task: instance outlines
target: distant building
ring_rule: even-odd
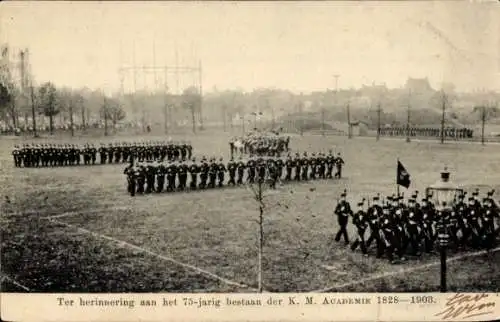
[[[428,78],[408,78],[406,82],[405,88],[408,90],[411,90],[412,93],[416,93],[425,94],[434,91],[430,85]]]
[[[351,132],[353,136],[366,136],[368,132],[368,125],[366,122],[362,121],[357,121],[355,122],[351,122],[350,126],[352,132]]]

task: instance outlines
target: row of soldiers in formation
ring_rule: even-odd
[[[438,212],[432,202],[432,195],[427,195],[421,200],[421,204],[417,202],[418,192],[417,190],[405,204],[403,196],[391,196],[386,198],[387,202],[381,201],[379,196],[374,197],[371,205],[365,208],[365,198],[357,204],[357,208],[354,212],[346,198],[346,192],[342,193],[341,198],[335,209],[340,229],[334,238],[338,243],[343,236],[345,244],[349,244],[347,228],[350,217],[355,228],[356,238],[351,244],[351,248],[354,252],[359,246],[366,257],[371,245],[375,241],[376,254],[377,258],[381,258],[385,252],[391,263],[396,263],[395,259],[405,260],[405,255],[420,256],[423,250],[428,253],[432,252],[439,234],[448,234],[450,243],[457,249],[469,246],[476,248],[484,248],[491,249],[496,242],[499,231],[494,222],[499,219],[499,207],[493,199],[493,191],[489,191],[481,203],[476,189],[466,202],[466,192],[459,195],[451,211]]]
[[[406,127],[385,127],[379,129],[379,134],[383,136],[407,136],[409,131],[409,136],[414,137],[441,137],[441,129],[437,128],[420,128],[410,127],[409,129]],[[469,139],[473,137],[473,130],[468,128],[454,128],[448,127],[444,129],[444,136],[448,138],[459,139]]]
[[[230,147],[231,155],[237,152],[241,154],[246,154],[264,156],[280,156],[280,154],[289,151],[290,136],[266,135],[260,135],[252,134],[244,137],[235,137],[231,139],[229,143]]]
[[[46,167],[87,165],[119,163],[133,162],[135,160],[142,162],[149,159],[166,160],[190,159],[194,150],[189,142],[153,141],[146,142],[129,142],[109,143],[108,145],[101,143],[98,149],[92,143],[81,146],[74,144],[25,144],[21,147],[16,144],[12,152],[15,167]]]
[[[269,157],[258,157],[252,156],[246,161],[240,156],[238,160],[231,159],[226,165],[221,157],[217,163],[215,157],[208,160],[204,156],[199,164],[194,157],[190,162],[184,162],[182,159],[165,163],[151,160],[145,163],[131,164],[123,170],[127,178],[127,191],[132,195],[156,192],[160,193],[165,189],[169,192],[210,188],[241,185],[245,183],[268,182],[271,189],[275,188],[277,182],[290,181],[305,181],[319,179],[341,178],[344,162],[339,153],[336,158],[331,152],[327,155],[320,152],[317,157],[314,153],[309,157],[305,151],[302,157],[297,153],[294,159],[290,154],[287,158]],[[229,173],[229,179],[225,183],[225,173]],[[337,171],[333,174],[334,165]],[[188,173],[190,181],[188,185]]]

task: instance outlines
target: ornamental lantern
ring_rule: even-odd
[[[427,195],[432,194],[431,200],[435,206],[436,210],[439,212],[447,211],[452,209],[454,205],[456,199],[457,193],[462,193],[463,191],[450,181],[450,174],[445,167],[441,174],[440,180],[426,189]]]

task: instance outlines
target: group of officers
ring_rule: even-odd
[[[21,146],[15,145],[12,153],[15,167],[46,167],[86,165],[121,163],[125,163],[137,161],[142,162],[153,158],[161,161],[166,160],[188,159],[192,157],[193,149],[190,143],[186,141],[179,142],[167,141],[150,141],[146,142],[128,142],[100,143],[100,147],[96,148],[93,143],[87,143],[82,146],[74,144],[25,144]]]
[[[305,151],[302,156],[297,152],[293,158],[290,153],[286,158],[282,157],[267,157],[251,155],[247,161],[241,156],[236,160],[232,157],[227,164],[223,159],[209,158],[203,157],[198,161],[193,157],[188,163],[182,159],[172,160],[166,162],[149,160],[145,162],[132,163],[124,169],[124,173],[127,178],[127,191],[132,196],[138,194],[167,191],[168,192],[203,189],[227,186],[235,186],[247,183],[252,184],[257,182],[268,183],[271,188],[275,188],[277,183],[296,181],[306,181],[318,179],[341,178],[344,162],[339,153],[336,158],[331,151],[327,154],[322,152],[317,154],[313,153],[309,156]],[[229,175],[226,183],[226,173]]]
[[[383,127],[379,129],[379,134],[383,136],[407,136],[409,131],[409,136],[414,137],[441,137],[441,129],[437,128],[422,128],[410,127],[409,129],[406,127]],[[469,139],[473,137],[473,130],[468,128],[461,128],[445,127],[444,130],[444,137],[458,140],[461,139]]]
[[[263,156],[279,156],[283,153],[289,151],[290,136],[281,136],[276,134],[270,135],[250,134],[243,137],[234,137],[229,141],[231,156],[232,156],[236,153]]]
[[[377,259],[385,254],[392,263],[396,263],[396,259],[405,260],[405,255],[420,256],[423,251],[431,253],[437,243],[438,235],[447,235],[450,243],[457,249],[467,247],[492,249],[495,245],[499,230],[495,225],[495,221],[499,219],[499,208],[493,197],[494,191],[489,191],[481,203],[478,190],[474,191],[467,201],[466,192],[459,194],[451,211],[438,212],[432,202],[432,195],[427,195],[418,202],[418,191],[405,203],[403,196],[389,196],[385,201],[381,201],[378,195],[373,198],[373,203],[365,207],[365,199],[358,203],[357,208],[352,209],[346,198],[347,192],[344,190],[334,212],[338,219],[339,229],[335,237],[335,241],[340,242],[343,237],[346,246],[350,244],[347,229],[350,218],[353,225],[356,237],[349,247],[354,251],[359,247],[364,255],[368,256],[369,249],[374,243]]]

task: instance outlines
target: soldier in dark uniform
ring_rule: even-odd
[[[135,196],[135,189],[136,191],[135,182],[135,166],[134,168],[133,164],[130,164],[124,169],[124,173],[127,177],[127,190],[128,192],[132,197]]]
[[[423,230],[422,232],[425,251],[428,253],[432,252],[433,247],[435,238],[434,237],[435,233],[434,232],[433,225],[435,220],[436,214],[435,210],[432,204],[429,200],[429,196],[427,196],[422,199],[421,214],[422,212],[422,222]]]
[[[209,169],[209,180],[208,187],[213,189],[216,185],[216,181],[218,170],[218,166],[216,162],[215,163],[215,158],[213,158],[210,160]]]
[[[247,182],[251,184],[255,183],[256,167],[257,165],[255,160],[253,156],[250,156],[250,158],[248,161],[246,166],[247,170]]]
[[[275,161],[276,173],[276,177],[278,182],[279,181],[281,183],[283,171],[284,163],[283,159],[280,157],[278,157]]]
[[[187,156],[187,144],[184,142],[183,141],[180,147],[181,156],[182,160],[185,160]]]
[[[369,248],[374,239],[376,243],[377,253],[377,258],[381,257],[383,253],[384,247],[380,234],[380,218],[382,217],[383,211],[382,207],[380,205],[380,196],[378,195],[373,198],[373,205],[369,208],[367,212],[367,216],[368,224],[370,228],[370,235],[366,243],[366,247]]]
[[[107,150],[109,163],[113,163],[114,149],[115,149],[112,143],[109,143],[108,146]],[[140,160],[138,161],[142,162],[145,160]]]
[[[301,159],[301,167],[302,179],[303,181],[307,181],[308,180],[308,176],[309,162],[307,155],[307,152],[304,152],[303,156]]]
[[[495,242],[497,237],[497,230],[495,226],[495,221],[499,218],[500,214],[499,213],[498,208],[494,203],[493,197],[494,190],[488,192],[488,196],[485,199],[483,204],[484,207],[482,219],[482,234],[484,237],[484,245],[486,249],[491,249],[495,246]]]
[[[155,167],[151,161],[152,160],[148,160],[145,167],[146,181],[146,188],[145,193],[148,194],[153,192],[154,190],[154,184],[156,171]]]
[[[179,185],[178,189],[179,191],[183,191],[186,189],[187,179],[187,174],[189,170],[189,168],[182,158],[178,161],[179,163],[178,167]]]
[[[192,150],[193,150],[192,146],[190,142],[188,142],[187,145],[187,157],[188,159],[192,158]]]
[[[99,149],[100,156],[100,160],[101,164],[105,164],[106,162],[107,154],[107,150],[103,143],[101,143],[101,147]]]
[[[91,161],[93,166],[94,164],[95,166],[97,151],[94,146],[95,145],[91,144],[89,150]]]
[[[202,158],[202,163],[200,169],[200,183],[199,188],[204,189],[207,187],[207,181],[209,173],[209,165],[205,157]]]
[[[345,244],[348,245],[349,241],[347,230],[348,221],[349,217],[353,214],[349,203],[346,199],[347,193],[345,189],[341,195],[341,199],[337,205],[334,212],[337,216],[338,221],[339,229],[335,237],[335,241],[339,242],[342,236],[344,237]]]
[[[406,230],[408,234],[408,242],[410,243],[412,250],[412,255],[416,256],[420,256],[420,231],[422,224],[423,219],[421,211],[417,206],[416,203],[417,194],[414,194],[410,200],[409,198],[408,204],[408,208],[406,222],[405,221],[406,226]]]
[[[267,168],[269,175],[270,183],[270,187],[271,189],[275,189],[276,187],[276,183],[278,179],[277,171],[278,172],[275,162],[272,158],[269,158],[267,162]]]
[[[227,171],[226,168],[225,164],[223,162],[223,158],[221,157],[218,164],[217,165],[218,186],[219,187],[223,187],[224,182],[225,172]]]
[[[177,167],[174,161],[172,160],[167,167],[167,179],[168,183],[167,188],[167,192],[174,192],[176,188],[176,181],[177,171]]]
[[[189,167],[190,177],[191,175],[190,184],[190,189],[192,190],[196,190],[197,188],[197,183],[198,173],[200,172],[200,168],[196,162],[196,160],[193,156],[192,161]]]
[[[300,181],[301,180],[301,176],[302,160],[299,155],[299,153],[296,153],[294,161],[295,167],[295,176],[294,180],[296,181]]]
[[[258,158],[256,162],[257,168],[258,182],[262,183],[264,182],[266,177],[266,173],[267,167],[265,162],[263,158],[261,157],[259,158]]]
[[[358,208],[357,212],[353,216],[353,223],[357,229],[357,233],[358,235],[356,239],[351,246],[351,250],[354,251],[359,245],[363,253],[366,257],[368,254],[367,249],[365,243],[365,234],[368,224],[367,215],[363,209],[365,199],[364,199],[358,203]]]
[[[14,145],[14,149],[13,149],[12,153],[14,160],[15,167],[21,167],[21,153],[18,145]]]
[[[122,154],[122,147],[120,145],[116,145],[116,148],[115,146],[114,151],[115,163],[120,163]]]
[[[239,185],[243,184],[244,172],[246,166],[242,159],[242,156],[239,157],[239,161],[237,164],[237,171],[238,175],[237,184]]]
[[[389,206],[385,206],[383,209],[383,213],[381,219],[380,225],[381,229],[381,237],[385,247],[386,253],[391,264],[395,264],[394,258],[395,244],[397,238],[395,233],[393,220],[390,213],[391,210]]]
[[[144,187],[146,179],[146,171],[144,166],[142,163],[138,163],[140,164],[137,164],[136,178],[136,185],[137,183],[136,192],[138,194],[143,194],[144,192]]]
[[[326,178],[328,179],[332,179],[333,177],[333,167],[335,164],[335,158],[332,154],[332,150],[331,149],[326,158]]]
[[[166,170],[165,165],[163,162],[159,162],[156,168],[156,176],[157,186],[156,191],[157,193],[161,193],[163,191],[165,184],[165,180]]]
[[[321,179],[325,179],[326,160],[326,158],[323,153],[320,153],[318,159],[317,157],[318,169],[318,177]]]
[[[236,184],[236,175],[237,165],[232,156],[227,166],[228,171],[229,175],[229,180],[227,185],[230,186],[235,186]]]
[[[289,153],[285,162],[286,173],[285,180],[287,181],[291,181],[292,177],[292,170],[295,165],[294,161],[291,157]]]
[[[339,180],[342,176],[342,167],[344,163],[344,161],[341,157],[340,153],[338,153],[335,161],[336,169],[335,178],[339,178]]]
[[[314,180],[316,179],[317,169],[317,159],[315,153],[312,153],[311,157],[309,159],[310,169],[311,169],[310,173],[310,177],[308,177],[312,180]]]

